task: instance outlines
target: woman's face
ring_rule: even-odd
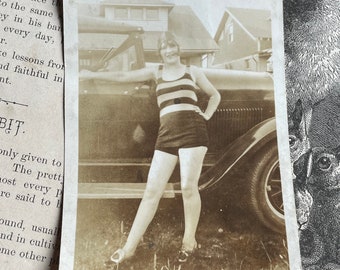
[[[160,50],[160,54],[162,58],[164,63],[170,64],[177,63],[179,59],[179,48],[177,43],[171,40],[167,41],[165,41],[161,43]]]

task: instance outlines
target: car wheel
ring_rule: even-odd
[[[257,154],[252,160],[253,164],[250,169],[248,175],[248,181],[250,182],[249,189],[249,201],[251,210],[259,221],[268,228],[276,232],[283,233],[285,232],[283,202],[282,195],[281,180],[279,168],[278,149],[276,144],[271,144]]]

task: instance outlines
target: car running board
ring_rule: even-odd
[[[146,185],[146,183],[78,183],[78,199],[131,199],[142,198]],[[174,198],[176,194],[181,193],[181,191],[175,189],[173,183],[168,183],[163,194],[163,198]]]

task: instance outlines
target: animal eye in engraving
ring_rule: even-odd
[[[295,145],[297,141],[297,138],[295,136],[291,135],[289,137],[289,143],[290,147],[296,146]]]
[[[328,170],[331,166],[332,162],[330,158],[329,157],[323,156],[318,159],[317,164],[318,168],[322,170]]]

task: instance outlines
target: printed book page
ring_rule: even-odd
[[[64,1],[64,40],[66,65],[65,90],[65,180],[65,202],[63,210],[63,230],[60,269],[284,269],[301,269],[297,225],[289,149],[284,64],[282,3],[270,1],[145,1],[109,1]],[[189,147],[155,150],[156,140],[173,138],[162,133],[165,116],[177,115],[179,109],[187,110],[193,123],[204,121],[209,140],[208,150],[200,167],[202,154]],[[188,171],[199,175],[195,193],[199,190],[201,203],[188,211],[185,175]],[[178,81],[184,80],[185,75],[185,82],[201,85],[176,94],[163,94],[159,89],[163,87],[175,89]],[[219,93],[221,100],[212,117],[214,89],[208,92],[202,78],[207,78],[208,84]],[[183,70],[169,75],[167,68],[171,61],[179,61]],[[170,128],[182,132],[192,124],[186,119]],[[157,211],[153,212],[147,206],[149,195],[155,204]],[[198,228],[193,228],[192,216],[199,214]],[[154,176],[157,171],[162,171],[157,177],[156,188],[152,189]],[[162,32],[169,32],[165,40],[160,39]],[[191,169],[186,165],[195,160]],[[155,193],[162,195],[159,202]],[[193,107],[198,114],[191,114]]]
[[[0,143],[0,253],[1,269],[7,270],[16,269],[58,269],[61,228],[62,191],[64,179],[63,174],[64,145],[63,104],[63,89],[64,69],[62,49],[62,1],[30,0],[20,1],[0,0]]]

